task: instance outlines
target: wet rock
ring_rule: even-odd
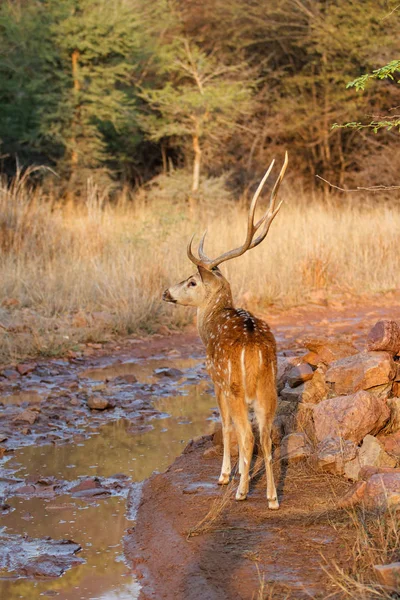
[[[109,496],[111,492],[106,488],[102,484],[99,479],[95,477],[83,480],[76,485],[72,487],[69,491],[74,497],[88,497]]]
[[[19,363],[21,364],[17,364],[16,369],[17,371],[21,376],[26,375],[32,372],[36,369],[37,365],[36,363]]]
[[[368,479],[365,490],[364,501],[366,508],[371,510],[378,509],[385,509],[400,505],[400,473],[378,473],[380,474],[373,475]]]
[[[1,372],[1,376],[9,380],[17,380],[19,376],[19,375],[16,370],[10,369],[5,369]]]
[[[366,486],[366,481],[356,481],[341,499],[337,503],[338,508],[343,508],[345,509],[350,508],[358,504],[363,500],[365,492]]]
[[[353,442],[349,440],[343,440],[338,437],[328,438],[318,444],[315,457],[317,465],[320,470],[332,473],[337,475],[341,475],[344,473],[345,463],[354,459],[357,454],[357,445]]]
[[[360,390],[364,390],[387,383],[393,380],[396,372],[396,366],[390,354],[386,352],[368,352],[348,357],[332,363],[325,376],[328,386],[337,394],[348,394]]]
[[[314,375],[314,371],[311,366],[306,363],[302,363],[297,366],[293,367],[289,372],[287,376],[287,381],[290,387],[294,388],[307,381],[311,379]]]
[[[307,436],[303,433],[291,433],[283,438],[278,452],[281,459],[290,462],[297,462],[305,459],[311,456],[312,452],[312,445]]]
[[[338,437],[355,442],[357,445],[368,433],[377,433],[383,426],[389,417],[390,413],[389,409],[385,401],[375,397],[364,391],[360,391],[355,394],[346,396],[340,396],[324,400],[314,407],[313,417],[314,421],[316,438],[320,442],[329,437]]]
[[[26,409],[14,417],[13,420],[15,422],[26,422],[32,425],[34,424],[38,417],[38,413],[35,411],[28,409]]]
[[[97,410],[101,411],[111,407],[109,399],[103,397],[97,396],[90,396],[87,401],[87,403],[88,407],[92,410]]]
[[[375,565],[374,570],[377,580],[380,585],[384,586],[386,590],[396,592],[400,591],[400,562],[393,563],[382,565]]]
[[[156,377],[161,378],[180,378],[183,376],[183,372],[181,370],[174,368],[159,368],[154,370],[154,373]]]
[[[370,351],[386,351],[394,355],[400,352],[400,327],[398,323],[392,320],[379,320],[370,331],[367,338],[367,349]]]
[[[30,484],[28,485],[23,485],[15,489],[15,493],[21,495],[33,495],[36,493],[36,489],[35,485]]]
[[[325,338],[312,338],[310,339],[306,339],[303,343],[306,348],[317,355],[323,363],[328,364],[341,359],[357,354],[358,351],[350,342],[330,340]]]
[[[5,569],[9,572],[18,576],[33,577],[58,577],[73,565],[83,563],[83,559],[74,556],[82,549],[79,545],[70,540],[53,540],[50,538],[30,538],[26,536],[0,534],[0,569]]]
[[[378,435],[378,439],[380,443],[386,452],[400,459],[400,430],[394,433],[387,435]]]

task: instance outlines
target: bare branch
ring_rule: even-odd
[[[322,181],[327,184],[332,188],[344,192],[352,192],[369,191],[376,192],[389,190],[388,191],[396,190],[400,189],[400,186],[390,186],[380,185],[368,187],[363,187],[359,186],[353,189],[349,188],[343,188],[335,185],[318,175],[315,176]]]

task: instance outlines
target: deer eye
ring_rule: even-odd
[[[197,284],[196,282],[192,280],[192,282],[191,280],[188,284],[188,286],[193,287],[197,285]]]

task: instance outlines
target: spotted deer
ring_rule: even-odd
[[[197,272],[184,281],[167,289],[162,296],[165,301],[197,308],[197,323],[200,336],[206,348],[206,366],[214,385],[222,422],[223,442],[223,462],[218,484],[228,484],[231,473],[230,438],[233,424],[236,430],[239,448],[239,466],[240,480],[236,495],[237,501],[246,499],[249,488],[249,470],[253,452],[254,438],[248,416],[248,409],[252,404],[258,424],[266,471],[268,505],[271,510],[279,507],[272,467],[272,455],[271,429],[277,402],[276,381],[276,343],[268,324],[245,310],[234,308],[230,284],[218,268],[221,263],[242,255],[262,242],[266,237],[272,222],[281,207],[282,201],[276,206],[277,194],[286,170],[288,159],[286,152],[284,163],[271,193],[269,206],[260,220],[254,225],[254,217],[258,199],[274,164],[273,160],[260,183],[251,201],[248,216],[246,238],[242,246],[224,253],[215,259],[208,258],[204,252],[205,233],[198,247],[198,259],[192,252],[193,236],[187,247],[188,258],[197,266]]]

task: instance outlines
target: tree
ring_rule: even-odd
[[[158,141],[166,139],[181,141],[190,138],[194,154],[193,163],[192,192],[198,192],[201,163],[204,146],[215,144],[220,148],[224,139],[234,131],[240,118],[248,113],[251,95],[251,86],[243,64],[235,65],[224,64],[220,61],[216,52],[206,53],[195,43],[185,38],[178,38],[169,43],[167,63],[159,61],[163,77],[161,84],[156,87],[144,87],[141,96],[151,110],[139,119],[150,140]],[[165,45],[160,49],[165,51]]]

